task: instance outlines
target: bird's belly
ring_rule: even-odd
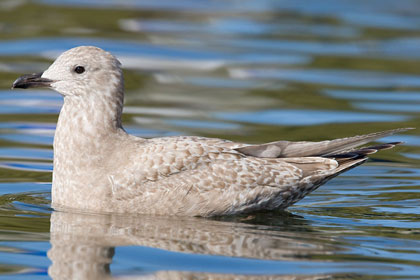
[[[75,209],[92,212],[113,212],[110,208],[111,192],[110,182],[92,174],[84,176],[79,174],[72,176],[63,176],[58,172],[53,173],[52,194],[52,207],[55,209]]]

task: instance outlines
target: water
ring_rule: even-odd
[[[414,0],[280,1],[263,0],[197,1],[189,0],[167,1],[76,1],[24,1],[10,0],[0,2],[0,279],[103,279],[107,277],[144,279],[293,279],[420,279],[420,132],[414,131],[386,138],[382,141],[405,141],[405,145],[374,155],[368,163],[338,177],[286,211],[213,219],[137,216],[94,215],[83,213],[51,212],[50,203],[53,133],[62,98],[54,92],[42,90],[10,91],[11,84],[20,74],[43,71],[60,52],[77,45],[96,45],[115,53],[123,63],[127,88],[124,124],[129,132],[142,137],[177,135],[201,135],[254,143],[278,140],[319,140],[400,127],[418,127],[420,116],[420,3]]]

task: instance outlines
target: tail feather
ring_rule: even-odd
[[[404,143],[402,142],[388,142],[390,143],[386,143],[378,145],[359,148],[360,149],[354,149],[350,151],[341,152],[336,154],[332,154],[325,157],[333,158],[337,160],[344,159],[352,159],[357,158],[364,157],[368,155],[376,153],[377,151],[390,149],[396,146],[397,145]]]
[[[257,145],[249,145],[238,148],[236,150],[244,154],[249,156],[273,158],[286,157],[300,157],[315,156],[332,157],[336,155],[344,154],[354,152],[355,148],[378,139],[397,133],[403,132],[414,128],[401,128],[397,129],[350,137],[332,140],[328,140],[319,142],[300,142],[280,141]],[[380,147],[380,149],[392,148],[396,143],[388,143],[383,146],[379,145],[377,146],[373,146],[372,150],[375,150],[375,147]]]
[[[397,145],[404,143],[402,142],[389,142],[391,143],[386,143],[378,145],[365,147],[346,153],[344,153],[328,156],[328,158],[332,158],[336,160],[339,165],[332,176],[334,177],[365,162],[368,158],[368,155],[372,154],[377,152],[377,151],[390,149]]]

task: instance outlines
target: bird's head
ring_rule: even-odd
[[[12,88],[48,87],[55,90],[64,96],[73,96],[86,97],[86,95],[122,94],[123,80],[121,66],[120,62],[111,54],[99,48],[91,46],[80,46],[69,50],[60,55],[48,69],[41,73],[24,75],[18,78],[13,84]]]

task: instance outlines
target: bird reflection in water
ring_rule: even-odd
[[[283,279],[312,279],[325,278],[326,275],[297,277],[281,271],[284,262],[300,260],[313,254],[326,254],[337,249],[318,238],[302,218],[285,212],[258,214],[247,216],[210,219],[187,217],[173,217],[140,215],[114,215],[59,212],[53,212],[51,218],[51,248],[47,254],[52,262],[48,272],[53,279],[194,279],[268,279],[277,279],[280,273]],[[121,246],[144,246],[148,248],[182,253],[177,259],[185,257],[185,261],[192,260],[198,255],[213,256],[216,260],[213,266],[211,258],[206,259],[211,263],[206,263],[206,270],[210,267],[210,271],[203,271],[203,267],[192,262],[180,267],[165,269],[148,267],[141,264],[153,262],[146,254],[135,254],[139,264],[129,276],[112,275],[110,267],[116,251]],[[276,266],[279,274],[268,273],[264,268],[267,263]],[[221,263],[217,256],[224,258]],[[162,266],[162,258],[157,266]],[[272,218],[271,226],[267,225]],[[246,273],[241,273],[242,267]],[[248,269],[254,269],[251,274]]]

